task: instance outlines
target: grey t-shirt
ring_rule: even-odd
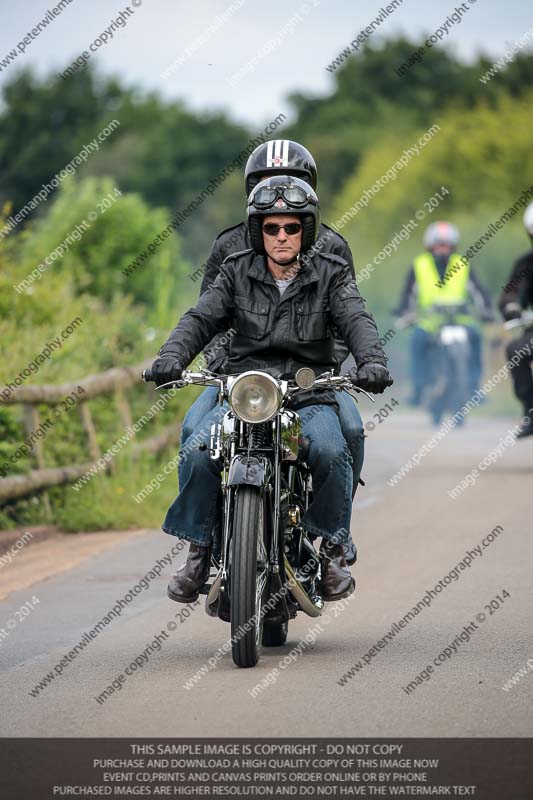
[[[295,275],[287,279],[274,279],[278,287],[281,297],[288,287],[295,279],[297,275]]]

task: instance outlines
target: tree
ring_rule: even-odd
[[[92,141],[109,122],[117,119],[119,124],[111,134],[77,171],[78,176],[113,175],[123,189],[140,195],[153,206],[163,206],[174,212],[188,205],[239,153],[248,143],[250,132],[243,126],[233,122],[223,113],[193,113],[180,102],[166,102],[153,93],[145,94],[124,87],[116,79],[99,79],[90,66],[64,80],[58,75],[39,80],[29,69],[17,74],[4,90],[4,106],[0,119],[0,205],[9,200],[15,213],[75,157],[84,145]],[[234,211],[223,205],[226,226],[232,220]],[[198,210],[198,220],[205,214],[205,207]]]
[[[364,156],[359,166],[346,182],[331,215],[332,220],[338,220],[348,213],[339,230],[353,246],[358,270],[364,269],[403,226],[413,219],[416,226],[407,238],[399,240],[394,251],[374,265],[371,275],[362,285],[363,294],[372,299],[372,306],[388,312],[395,304],[407,265],[421,248],[424,228],[436,219],[451,219],[461,230],[461,253],[478,239],[533,183],[533,172],[530,162],[531,94],[516,100],[502,94],[494,108],[483,102],[473,109],[450,109],[439,117],[439,129],[432,138],[396,175],[367,197],[367,207],[359,206],[350,214],[349,210],[395,164],[402,153],[413,145],[424,132],[422,127],[400,138],[387,132]],[[505,281],[513,259],[526,244],[521,221],[523,211],[519,211],[499,232],[491,237],[475,260],[488,288],[494,287],[494,296]],[[430,210],[425,204],[442,186],[450,192],[438,203],[438,210]],[[417,222],[416,211],[424,212],[423,222]]]
[[[522,55],[495,75],[486,85],[479,80],[494,60],[481,55],[471,64],[464,64],[443,47],[424,48],[420,62],[414,62],[405,74],[399,76],[398,71],[424,43],[426,36],[413,40],[401,36],[374,44],[366,44],[359,52],[351,56],[332,73],[334,85],[332,94],[320,98],[299,94],[290,95],[297,117],[295,123],[285,131],[285,135],[303,141],[315,155],[319,165],[321,198],[326,206],[343,184],[347,174],[353,173],[365,152],[372,149],[374,143],[389,132],[400,138],[410,130],[430,125],[439,119],[445,109],[450,107],[470,109],[481,101],[494,108],[501,94],[524,95],[533,80],[533,55]]]
[[[39,190],[43,183],[47,183],[110,121],[117,116],[116,109],[128,95],[115,80],[96,81],[91,70],[79,72],[65,82],[58,76],[51,76],[42,80],[37,79],[30,69],[24,69],[5,85],[3,93],[3,108],[0,120],[0,202],[11,201],[14,212],[24,206]]]

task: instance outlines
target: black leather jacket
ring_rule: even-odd
[[[302,366],[312,367],[317,374],[337,367],[333,327],[337,326],[359,366],[371,362],[386,365],[387,361],[373,318],[366,310],[347,262],[338,256],[323,253],[314,255],[301,268],[295,279],[281,296],[263,257],[250,250],[227,257],[216,280],[200,298],[196,306],[185,313],[160,351],[160,355],[174,355],[186,367],[218,332],[231,330],[229,353],[224,369],[227,374],[236,374],[251,369],[262,369],[276,376],[293,374]],[[324,391],[314,396],[307,392],[305,404],[334,402]]]
[[[525,309],[529,307],[533,307],[533,250],[530,250],[515,261],[511,275],[508,281],[504,287],[499,301],[499,308],[503,312],[505,306],[511,303],[516,304]]]
[[[252,247],[246,222],[242,222],[225,230],[215,239],[206,263],[206,267],[199,293],[203,294],[216,279],[222,264],[228,255],[244,251]],[[335,254],[346,260],[349,266],[353,279],[355,274],[352,256],[349,246],[344,238],[326,225],[320,223],[317,239],[315,246],[318,252],[331,253]],[[228,353],[224,337],[218,335],[206,351],[206,357],[209,368],[213,371],[225,371],[224,363]],[[336,337],[335,351],[337,363],[337,371],[348,356],[349,350],[337,330]]]

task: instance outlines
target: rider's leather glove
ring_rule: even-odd
[[[506,304],[503,309],[503,315],[505,320],[508,321],[522,317],[522,308],[520,304],[515,302],[511,302]]]
[[[372,363],[368,363],[356,368],[349,369],[348,375],[354,385],[359,387],[367,391],[378,394],[383,393],[385,389],[393,384],[393,380],[389,372],[386,367],[380,364]]]
[[[179,380],[184,369],[182,362],[174,356],[168,355],[164,355],[157,358],[153,363],[151,368],[154,380],[157,386],[174,381]]]

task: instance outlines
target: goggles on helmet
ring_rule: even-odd
[[[253,196],[251,202],[255,208],[259,210],[268,209],[278,205],[281,209],[284,205],[293,208],[301,208],[314,201],[310,195],[298,186],[278,186],[276,187],[261,187]]]

